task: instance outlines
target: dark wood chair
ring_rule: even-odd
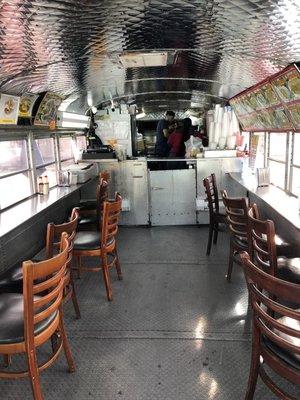
[[[219,201],[218,190],[216,182],[215,174],[214,173],[209,176],[203,179],[203,183],[205,190],[206,195],[209,209],[209,234],[206,254],[210,255],[212,243],[216,244],[218,236],[219,228],[219,223],[226,223],[226,214],[219,212]]]
[[[27,357],[28,370],[19,372],[6,370],[0,372],[0,378],[17,378],[30,377],[34,400],[43,400],[40,381],[39,373],[54,363],[62,349],[64,350],[70,372],[74,372],[75,368],[64,327],[62,305],[64,288],[70,272],[68,265],[70,255],[68,235],[64,233],[62,237],[60,253],[52,258],[36,263],[29,261],[23,262],[23,294],[15,293],[0,293],[0,353],[7,357],[14,354],[25,353]],[[56,340],[50,357],[43,365],[38,365],[36,350],[54,336]]]
[[[228,266],[227,279],[229,282],[231,279],[232,271],[234,262],[241,264],[239,257],[240,252],[245,251],[249,252],[248,243],[248,205],[246,197],[236,198],[229,198],[225,189],[222,193],[222,197],[225,207],[226,214],[230,232],[230,249]]]
[[[74,243],[74,256],[77,260],[77,266],[73,268],[76,269],[80,276],[82,271],[97,271],[102,270],[108,300],[112,301],[112,292],[109,273],[109,268],[115,266],[117,271],[118,279],[122,280],[122,274],[117,251],[116,238],[118,231],[118,224],[121,211],[122,199],[120,195],[116,193],[116,197],[114,201],[104,201],[103,206],[102,219],[98,222],[102,225],[100,231],[82,231],[77,233]],[[101,266],[97,267],[92,267],[82,266],[81,258],[85,256],[90,257],[98,257],[101,261]],[[112,260],[109,260],[109,256],[112,256]]]
[[[88,200],[84,199],[80,200],[80,202],[79,206],[81,211],[95,211],[97,208],[97,189],[96,190],[96,199],[94,200]],[[98,176],[98,181],[99,179],[97,186],[98,188],[98,184],[100,184],[102,180],[106,181],[107,183],[110,179],[110,173],[107,171],[101,171]]]
[[[252,355],[250,373],[245,400],[253,400],[258,377],[259,376],[272,392],[279,398],[285,400],[295,400],[299,398],[287,392],[280,387],[278,383],[278,379],[274,380],[265,370],[264,365],[268,366],[275,373],[290,382],[296,385],[300,386],[300,285],[287,282],[278,278],[272,276],[265,272],[258,266],[251,262],[250,257],[247,253],[243,252],[240,256],[244,266],[244,271],[247,281],[250,299],[253,311],[253,322]],[[297,309],[282,305],[284,303],[297,304]]]
[[[46,238],[45,259],[52,258],[59,250],[61,243],[61,236],[64,231],[69,235],[68,239],[70,243],[69,249],[70,251],[70,258],[68,264],[68,268],[71,268],[73,245],[79,218],[79,213],[78,208],[73,208],[70,221],[62,224],[49,223],[47,226]],[[23,272],[22,265],[19,264],[3,273],[0,278],[0,292],[22,293],[23,287]],[[66,282],[66,286],[64,290],[64,301],[72,300],[77,318],[81,317],[72,273],[70,273],[69,278]],[[34,263],[43,260],[40,258],[33,258]]]
[[[96,190],[96,207],[94,210],[90,210],[80,209],[79,214],[80,212],[80,217],[78,226],[78,230],[90,230],[99,229],[99,219],[101,219],[101,212],[103,208],[103,203],[108,200],[108,182],[101,178]]]
[[[277,252],[281,246],[276,244],[276,235],[274,222],[270,220],[263,221],[259,219],[259,213],[256,204],[253,204],[248,211],[249,241],[249,248],[251,259],[256,265],[269,274],[294,283],[300,283],[300,257],[288,258],[290,257],[278,257]]]

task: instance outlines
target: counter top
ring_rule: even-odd
[[[41,195],[36,195],[0,213],[0,237],[4,236],[5,234],[14,229],[31,218],[56,202],[62,200],[67,196],[80,189],[85,183],[80,184],[68,187],[55,187],[49,190],[49,195],[45,196]]]
[[[284,218],[300,230],[300,223],[299,200],[294,197],[289,195],[282,190],[270,184],[269,186],[261,187],[257,187],[257,181],[255,176],[244,176],[240,173],[229,173],[232,179],[233,179],[239,183],[248,190],[263,200],[268,204]]]

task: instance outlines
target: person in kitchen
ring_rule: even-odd
[[[175,122],[174,125],[169,126],[169,131],[171,131],[168,139],[169,153],[169,157],[184,157],[185,155],[184,134],[183,126],[182,122]]]
[[[158,122],[156,133],[155,155],[159,157],[168,157],[169,153],[168,138],[170,133],[169,130],[169,125],[174,121],[175,113],[172,111],[167,111],[164,118]]]

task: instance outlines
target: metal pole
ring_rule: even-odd
[[[32,195],[38,192],[37,175],[36,167],[36,163],[34,151],[34,141],[33,132],[29,131],[27,138],[27,151],[28,159],[30,174],[30,181]]]

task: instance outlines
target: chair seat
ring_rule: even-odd
[[[22,263],[19,263],[14,266],[1,274],[0,277],[0,293],[22,293],[23,291],[23,276]],[[44,260],[45,258],[41,256],[43,255],[37,255],[39,256],[35,256],[32,260],[34,262],[39,262]]]
[[[277,264],[278,268],[277,273],[279,278],[283,279],[290,282],[300,284],[300,258],[293,258],[279,257],[277,260]]]
[[[98,217],[97,219],[97,215],[89,215],[91,216],[87,216],[80,218],[79,223],[79,225],[86,225],[93,224],[97,223]]]
[[[82,231],[77,233],[74,242],[74,250],[96,250],[101,248],[101,246],[100,235],[98,231]],[[114,244],[113,243],[115,238],[111,238],[108,243],[108,245]]]
[[[97,201],[95,200],[80,200],[79,206],[80,210],[95,210],[97,206]]]
[[[300,355],[289,351],[279,346],[268,338],[263,336],[263,342],[266,347],[272,352],[288,364],[296,369],[300,370]],[[278,318],[278,322],[279,322],[296,330],[300,330],[300,321],[287,317]],[[274,329],[274,332],[285,340],[296,346],[300,346],[300,339],[298,338],[292,337],[279,331]]]
[[[0,293],[21,293],[23,289],[23,278],[22,263],[18,264],[4,272],[0,275]]]
[[[24,334],[23,295],[15,293],[2,293],[0,296],[0,345],[3,344],[19,343],[24,341]],[[37,324],[35,326],[34,334],[37,335],[43,332],[54,320],[57,314],[57,310],[49,316],[49,317]],[[38,298],[37,296],[34,298]]]

